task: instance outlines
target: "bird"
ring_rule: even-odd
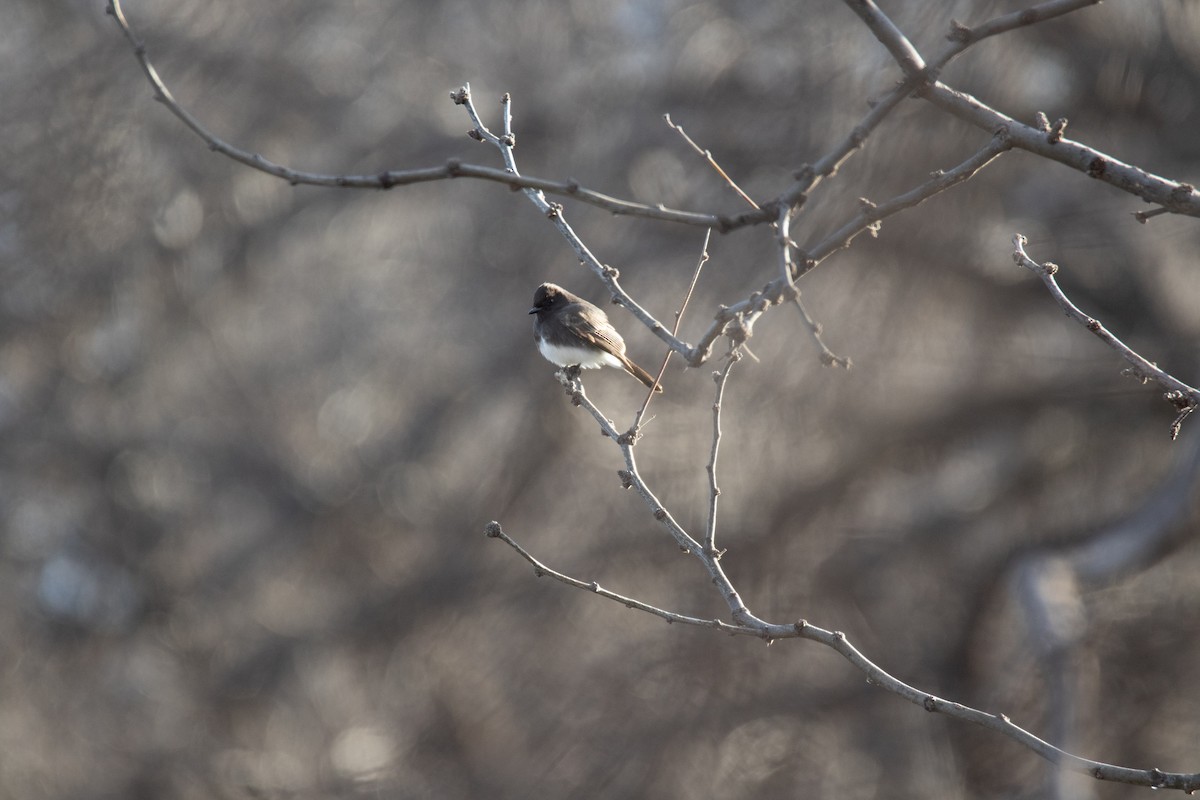
[[[535,292],[533,306],[528,313],[535,316],[534,332],[540,353],[550,362],[561,367],[578,366],[584,368],[596,368],[607,366],[620,368],[657,392],[663,392],[662,386],[656,386],[654,377],[625,356],[626,345],[600,308],[553,283],[542,283]]]

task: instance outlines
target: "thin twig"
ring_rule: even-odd
[[[708,247],[711,237],[711,229],[706,231],[702,245],[702,251],[697,261],[689,287],[679,309],[675,314],[675,320],[672,332],[672,336],[678,336],[681,321],[695,290],[701,270],[710,258]],[[650,402],[656,393],[654,388],[660,384],[674,350],[669,349],[665,355],[661,365],[655,377],[654,385],[650,388],[642,406],[636,414],[632,431],[635,437]]]
[[[712,373],[716,384],[716,394],[712,408],[713,414],[713,431],[709,462],[706,468],[709,476],[709,510],[704,542],[704,546],[709,555],[714,558],[719,558],[721,554],[717,550],[715,544],[715,536],[717,520],[719,489],[716,470],[720,443],[722,436],[721,420],[724,392],[733,364],[741,358],[738,346],[731,343],[724,369]]]
[[[485,528],[485,534],[492,538],[497,538],[506,543],[534,567],[535,573],[538,577],[547,576],[570,586],[592,592],[602,597],[619,603],[629,608],[639,610],[659,617],[670,623],[677,623],[712,628],[732,634],[748,635],[763,639],[763,632],[760,628],[743,625],[731,624],[719,619],[707,619],[678,614],[611,591],[603,588],[596,581],[588,582],[577,579],[546,566],[505,533],[498,522],[492,522]]]
[[[783,208],[775,225],[779,242],[782,277],[786,280],[785,297],[789,296],[800,314],[806,329],[820,350],[820,361],[826,366],[839,366],[849,370],[852,366],[851,358],[839,356],[828,347],[823,338],[821,325],[809,313],[803,302],[799,288],[795,286],[795,276],[798,272],[792,253],[796,247],[790,238],[790,211]]]
[[[930,180],[911,190],[877,205],[868,201],[860,203],[859,211],[854,217],[807,252],[804,261],[796,264],[790,279],[780,276],[770,283],[761,291],[753,293],[749,298],[731,306],[720,309],[713,322],[687,356],[688,363],[697,366],[710,356],[712,346],[734,318],[751,313],[761,313],[772,304],[794,289],[791,282],[812,270],[834,252],[845,247],[862,232],[878,228],[882,220],[901,211],[917,206],[935,195],[971,178],[1009,148],[1004,131],[1000,131],[985,147],[952,169],[935,172]]]
[[[625,488],[635,488],[651,510],[654,517],[665,527],[682,551],[689,553],[699,560],[729,608],[734,621],[744,625],[761,626],[766,624],[749,610],[723,569],[718,558],[714,557],[702,547],[670,513],[653,492],[640,474],[634,454],[635,436],[630,434],[619,434],[609,419],[587,398],[577,370],[563,369],[556,374],[570,395],[573,403],[586,409],[600,425],[603,433],[617,443],[625,460],[626,468],[619,473]]]
[[[1028,239],[1018,233],[1013,236],[1013,259],[1017,264],[1029,270],[1040,277],[1055,301],[1069,317],[1085,327],[1133,366],[1127,373],[1140,381],[1152,380],[1159,384],[1166,392],[1164,396],[1176,409],[1178,414],[1170,429],[1172,439],[1177,438],[1181,424],[1200,404],[1200,390],[1182,382],[1133,350],[1105,328],[1099,321],[1081,311],[1064,293],[1054,277],[1060,267],[1050,262],[1040,264],[1032,260],[1024,249]]]
[[[1019,28],[1043,22],[1090,6],[1099,4],[1102,0],[1050,0],[1037,5],[999,16],[973,27],[968,27],[956,21],[951,22],[951,32],[946,36],[952,45],[931,60],[929,66],[929,70],[939,70],[970,46],[987,38]]]
[[[585,266],[592,270],[609,289],[615,302],[623,306],[673,350],[683,355],[691,352],[690,345],[680,340],[631,297],[618,283],[619,272],[614,268],[604,264],[594,255],[564,218],[562,205],[549,203],[542,192],[528,187],[524,193],[540,212],[552,222]],[[455,104],[464,106],[474,125],[473,137],[498,147],[508,171],[519,175],[513,151],[515,137],[511,129],[511,97],[506,93],[502,99],[505,130],[502,137],[491,132],[483,122],[474,105],[468,83],[464,85],[450,95]]]
[[[697,155],[706,160],[708,164],[739,197],[754,209],[758,210],[760,206],[748,196],[716,161],[709,150],[703,149],[687,134],[681,126],[673,122],[669,114],[664,114],[663,117],[666,124],[678,133]]]

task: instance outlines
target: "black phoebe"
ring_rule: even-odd
[[[625,345],[622,338],[610,323],[605,313],[594,305],[552,283],[543,283],[535,292],[534,303],[528,314],[536,314],[534,330],[539,350],[548,361],[560,367],[579,366],[583,368],[618,367],[635,377],[648,387],[654,386],[654,377],[630,360],[625,354]],[[656,391],[661,392],[663,387],[657,386]]]

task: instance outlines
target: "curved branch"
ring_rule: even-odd
[[[1171,773],[1155,769],[1135,769],[1084,758],[1057,747],[1014,723],[1004,714],[993,714],[941,698],[903,682],[878,666],[851,644],[843,632],[824,629],[802,620],[786,625],[740,620],[735,624],[674,613],[602,588],[598,583],[580,580],[556,571],[541,563],[504,532],[499,522],[493,521],[484,528],[487,536],[501,539],[533,565],[538,576],[548,575],[570,586],[592,592],[631,608],[655,615],[669,622],[716,629],[729,634],[751,636],[771,642],[778,639],[808,639],[833,649],[864,674],[870,683],[905,699],[931,713],[939,713],[996,731],[1057,766],[1100,780],[1157,788],[1177,789],[1190,793],[1200,790],[1200,773]]]
[[[214,134],[176,100],[149,59],[145,45],[134,33],[124,14],[119,0],[109,0],[106,9],[131,45],[143,71],[154,90],[155,98],[208,145],[209,149],[247,166],[295,185],[299,184],[343,188],[384,190],[400,186],[462,177],[494,181],[516,188],[531,189],[576,199],[618,215],[635,216],[713,229],[723,233],[742,227],[770,222],[774,215],[757,210],[731,215],[721,215],[670,209],[660,205],[649,205],[612,197],[581,186],[574,180],[556,181],[533,177],[524,177],[493,168],[448,160],[444,165],[403,170],[385,170],[369,174],[327,174],[299,170],[273,162],[260,154],[236,147]]]
[[[1054,277],[1059,268],[1051,262],[1040,264],[1032,260],[1025,251],[1026,238],[1018,233],[1013,236],[1013,258],[1016,263],[1039,276],[1056,302],[1068,316],[1089,330],[1133,366],[1129,371],[1129,375],[1143,382],[1153,380],[1166,390],[1165,398],[1174,406],[1179,413],[1171,427],[1172,440],[1177,438],[1182,421],[1200,405],[1200,391],[1179,380],[1133,350],[1105,328],[1099,321],[1081,311],[1064,293]]]

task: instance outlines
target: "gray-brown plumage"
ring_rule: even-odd
[[[536,315],[534,329],[540,352],[546,359],[560,367],[575,366],[590,368],[609,366],[620,368],[636,378],[648,387],[654,386],[654,377],[625,356],[625,343],[601,309],[553,283],[544,283],[535,291],[534,304],[528,313]],[[656,391],[662,392],[662,386],[657,386]]]

